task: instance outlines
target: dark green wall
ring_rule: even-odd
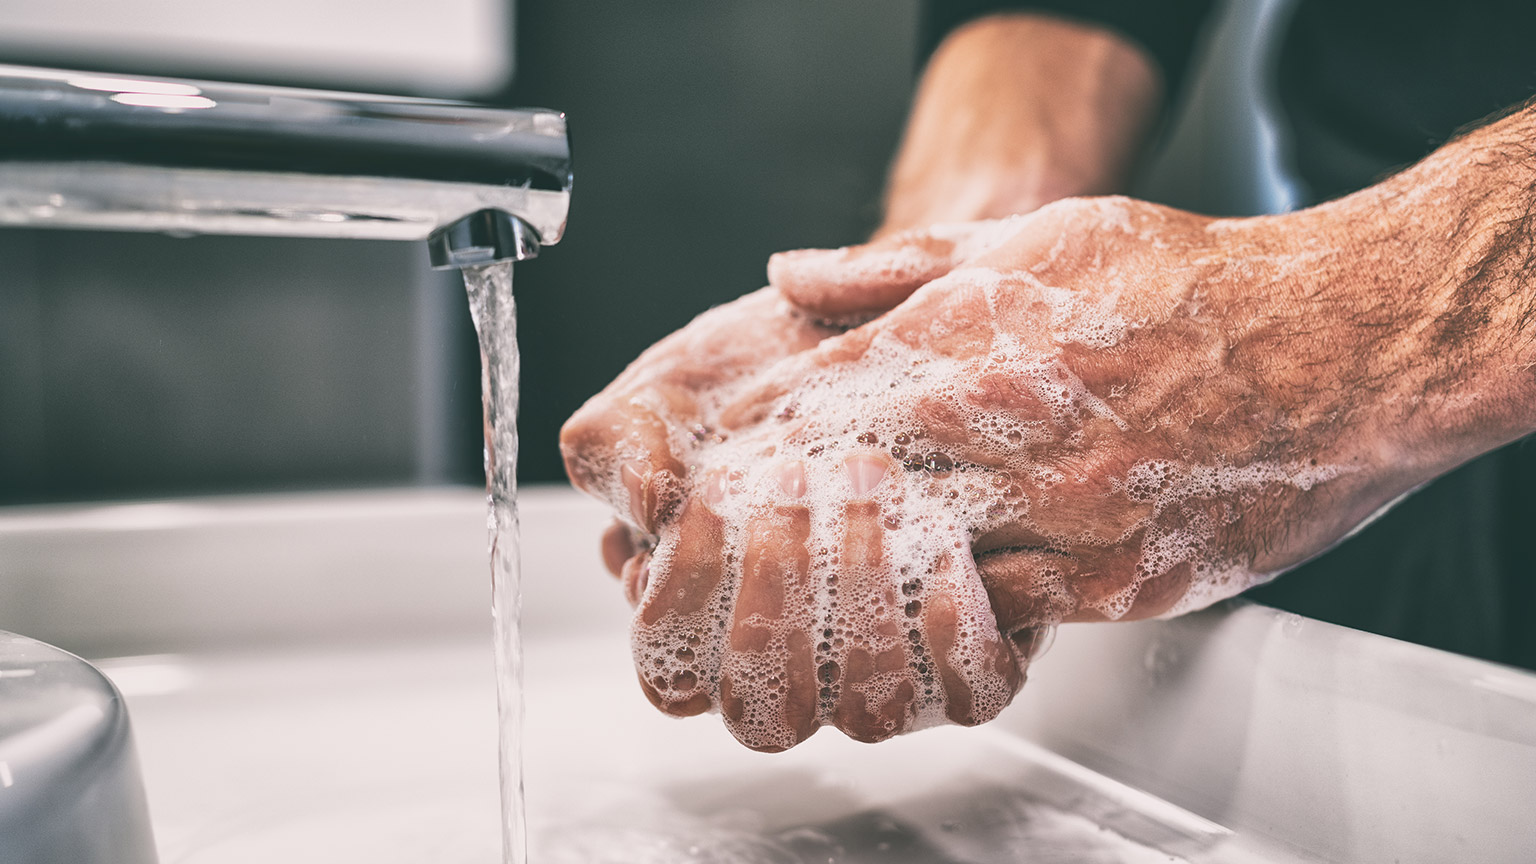
[[[628,3],[593,0],[524,0],[519,9],[518,79],[510,101],[558,107],[570,115],[577,180],[567,239],[515,274],[524,354],[523,477],[531,482],[563,479],[554,442],[560,422],[648,345],[707,308],[761,286],[767,255],[783,248],[856,242],[874,226],[884,174],[906,111],[913,79],[916,3],[884,0]]]

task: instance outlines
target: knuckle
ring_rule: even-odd
[[[1082,220],[1092,208],[1092,199],[1084,197],[1068,197],[1051,202],[1036,210],[1025,223],[1036,230],[1049,226],[1059,230]]]

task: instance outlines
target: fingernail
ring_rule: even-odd
[[[783,493],[792,498],[802,497],[806,491],[806,483],[803,463],[796,461],[792,461],[781,466],[777,472],[777,482]]]
[[[605,566],[616,578],[621,576],[624,563],[637,552],[632,535],[633,529],[619,521],[614,521],[601,537],[601,554]]]
[[[714,506],[720,504],[726,496],[728,491],[728,476],[725,469],[716,469],[709,474],[704,487],[703,493],[705,501],[708,505]]]
[[[646,524],[645,489],[647,478],[646,466],[640,462],[628,462],[621,467],[621,479],[628,492],[630,512],[637,526],[643,531],[649,531],[651,527]]]
[[[767,267],[767,272],[770,285],[778,286],[788,279],[792,279],[801,275],[804,269],[813,269],[834,264],[846,254],[846,250],[802,249],[776,253],[770,256]]]
[[[643,598],[649,581],[650,573],[650,556],[636,556],[625,563],[622,576],[622,586],[628,602],[633,606],[638,606]]]
[[[866,496],[881,483],[887,471],[887,463],[883,457],[871,455],[855,455],[846,460],[845,466],[853,494],[858,497]]]

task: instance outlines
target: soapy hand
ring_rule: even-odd
[[[813,318],[870,322],[776,367],[725,413],[757,424],[778,405],[810,400],[860,403],[847,418],[881,418],[861,423],[819,413],[805,425],[856,427],[892,472],[893,486],[881,497],[888,524],[924,523],[908,561],[958,542],[973,556],[1001,632],[1033,639],[1036,628],[1060,622],[1134,619],[1190,611],[1235,594],[1317,554],[1427,475],[1424,465],[1395,446],[1379,405],[1407,402],[1412,383],[1390,393],[1390,370],[1407,363],[1407,335],[1375,321],[1356,302],[1361,274],[1397,274],[1351,242],[1350,215],[1325,208],[1288,217],[1219,221],[1122,197],[1060,201],[1030,216],[909,232],[860,247],[781,253],[770,264],[770,283]],[[829,434],[798,429],[781,433],[786,442]],[[871,458],[856,445],[843,451],[851,462]]]
[[[614,504],[623,517],[602,538],[604,563],[622,579],[626,596],[641,607],[633,629],[642,688],[658,708],[681,717],[720,707],[733,731],[750,747],[784,750],[829,721],[856,737],[875,741],[911,727],[913,718],[897,711],[875,716],[862,708],[865,691],[888,684],[908,704],[919,696],[908,676],[914,651],[939,650],[936,660],[919,664],[934,682],[947,682],[952,708],[946,712],[934,683],[926,689],[927,721],[979,722],[997,713],[1022,681],[1012,649],[1003,645],[968,557],[957,549],[953,569],[933,570],[926,593],[919,577],[888,585],[896,570],[881,565],[879,514],[868,501],[849,504],[849,531],[826,541],[831,546],[853,544],[845,555],[824,547],[813,557],[806,543],[825,534],[825,525],[812,526],[804,472],[796,465],[772,473],[770,493],[787,497],[742,534],[721,522],[729,499],[743,504],[751,457],[743,454],[736,470],[717,457],[732,447],[725,424],[737,423],[726,407],[759,384],[769,368],[842,332],[795,311],[771,287],[711,311],[652,348],[566,424],[561,441],[571,478],[577,486]],[[955,652],[970,648],[977,666],[960,672],[950,668]],[[843,603],[836,603],[838,577],[824,571],[841,557],[845,563]],[[987,678],[970,701],[959,697],[969,678]],[[879,622],[849,619],[863,611],[879,615]],[[938,597],[925,615],[918,595]],[[944,586],[945,580],[963,582],[957,591]],[[830,600],[842,613],[823,610]]]
[[[561,440],[574,481],[616,505],[645,540],[623,566],[636,614],[632,642],[643,687],[657,707],[680,716],[717,708],[740,741],[763,751],[789,748],[826,724],[866,742],[944,722],[975,724],[994,718],[1022,684],[1024,667],[1043,631],[1059,622],[1130,619],[1189,611],[1234,594],[1315,554],[1427,474],[1393,439],[1379,405],[1392,402],[1391,370],[1411,348],[1409,335],[1363,317],[1350,287],[1373,252],[1345,243],[1325,208],[1289,217],[1221,221],[1121,198],[1064,200],[1027,216],[896,234],[863,248],[785,253],[770,263],[771,283],[806,313],[797,318],[771,289],[707,314],[648,354],[570,421]],[[811,322],[869,320],[842,333]]]
[[[807,349],[839,331],[794,311],[775,291],[766,288],[704,313],[683,329],[652,346],[565,425],[560,439],[570,477],[575,486],[612,503],[623,517],[605,532],[601,546],[605,566],[623,581],[625,594],[635,604],[645,588],[641,566],[658,525],[671,519],[687,493],[688,470],[680,458],[720,436],[712,426],[724,395],[781,359]]]

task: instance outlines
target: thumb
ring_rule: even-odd
[[[1000,631],[1022,648],[1021,640],[1035,639],[1041,630],[1069,618],[1077,605],[1069,582],[1077,569],[1075,560],[1059,553],[1025,548],[1006,548],[976,555],[977,567],[992,606]]]
[[[768,263],[768,283],[792,303],[815,318],[837,322],[852,322],[876,316],[896,307],[921,286],[950,272],[965,260],[995,245],[1011,233],[1001,228],[1011,220],[992,220],[977,222],[941,224],[891,235],[866,244],[833,249],[806,249],[773,254]]]

